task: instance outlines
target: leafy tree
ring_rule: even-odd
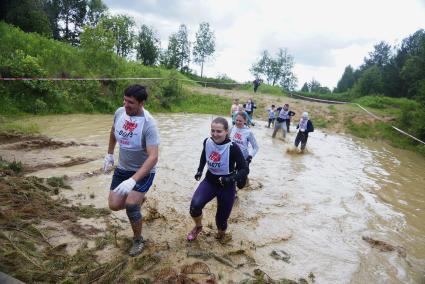
[[[321,89],[321,85],[318,81],[313,78],[309,84],[307,85],[309,85],[309,89],[311,93],[319,93],[320,89]]]
[[[381,69],[390,62],[390,60],[392,56],[391,46],[383,41],[378,44],[374,46],[374,51],[369,53],[369,58],[365,58],[364,61],[364,65],[362,69],[366,69],[371,66],[374,65],[378,66]]]
[[[137,55],[137,59],[142,61],[145,66],[151,66],[155,65],[158,59],[160,52],[160,41],[153,29],[145,25],[142,25],[137,38],[136,47]]]
[[[201,65],[201,79],[203,75],[203,69],[205,61],[215,52],[215,36],[214,32],[210,28],[209,23],[203,22],[199,25],[199,28],[196,34],[196,39],[194,45],[193,54],[195,62]]]
[[[355,82],[354,71],[351,65],[350,65],[346,67],[343,74],[341,78],[338,82],[337,85],[336,92],[341,93],[339,92],[344,92],[348,90],[353,87]]]
[[[172,34],[169,38],[167,50],[163,51],[160,57],[160,61],[161,65],[163,65],[168,68],[175,68],[175,69],[179,68],[180,65],[181,67],[181,61],[179,55],[180,54],[179,50],[179,46],[176,34]]]
[[[95,27],[102,17],[106,16],[107,11],[108,9],[106,5],[101,1],[103,0],[88,0],[87,7],[87,12],[85,22],[88,25]]]
[[[268,51],[264,50],[261,57],[258,62],[254,63],[250,69],[250,71],[256,78],[265,77],[268,83],[269,84],[274,86],[278,81],[284,90],[291,91],[295,89],[297,83],[297,79],[292,71],[294,65],[294,61],[292,56],[288,54],[287,49],[279,49],[279,50],[275,58],[271,57]]]
[[[176,35],[177,45],[178,43],[179,60],[179,64],[178,69],[182,70],[188,68],[189,68],[190,58],[190,43],[188,39],[188,33],[186,25],[182,24],[181,26],[180,24],[179,30]]]
[[[356,88],[360,95],[364,96],[369,95],[378,94],[382,94],[383,89],[383,85],[381,72],[378,66],[374,65],[363,71],[357,83],[356,84]]]
[[[11,1],[7,0],[2,3],[0,7],[2,11],[0,15],[0,20],[4,20],[4,21],[20,28],[26,32],[36,32],[42,35],[50,37],[52,35],[52,31],[50,27],[49,21],[47,16],[43,9],[43,2],[40,0],[33,0]]]
[[[294,66],[294,60],[292,56],[288,54],[287,49],[279,49],[277,57],[274,61],[273,67],[272,69],[274,73],[273,76],[273,80],[272,85],[279,81],[282,88],[287,91],[293,91],[297,84],[297,77],[293,74],[292,70]]]
[[[190,44],[188,40],[188,34],[186,26],[183,24],[179,26],[179,31],[171,35],[170,35],[167,49],[162,53],[160,61],[162,65],[166,66],[168,68],[173,68],[178,69],[181,71],[185,70],[189,70],[188,66],[190,61]]]
[[[261,57],[257,63],[254,63],[250,69],[250,71],[253,75],[255,78],[259,78],[267,74],[267,69],[270,64],[271,58],[268,51],[266,50],[264,50]]]
[[[46,0],[48,15],[56,18],[51,18],[50,22],[57,26],[52,28],[55,33],[55,29],[58,31],[60,39],[68,42],[74,45],[79,45],[79,34],[81,33],[85,18],[87,9],[87,0]]]
[[[296,88],[298,81],[297,77],[291,72],[290,74],[281,78],[280,82],[280,86],[281,86],[283,90],[288,91],[294,91]]]
[[[132,52],[135,40],[135,32],[134,34],[135,23],[134,19],[126,15],[118,15],[110,17],[103,19],[103,24],[106,29],[110,29],[113,33],[115,38],[115,46],[114,48],[117,55],[124,58],[128,56]]]
[[[44,9],[49,20],[50,25],[54,39],[59,40],[61,39],[61,28],[59,22],[60,21],[59,17],[61,13],[62,6],[61,5],[62,1],[52,0],[44,0]]]
[[[307,82],[306,81],[301,89],[301,92],[309,92],[309,87]]]
[[[102,20],[94,27],[86,26],[80,36],[81,40],[81,47],[83,52],[85,64],[94,71],[105,76],[109,76],[113,75],[116,67],[116,57],[115,53],[116,39],[112,30],[106,27],[104,21]]]
[[[405,57],[407,58],[404,65],[401,70],[400,75],[406,83],[407,87],[407,97],[422,97],[423,90],[422,89],[424,85],[425,79],[425,33],[421,32],[421,33],[416,32],[415,37],[415,43],[414,48],[411,48],[411,52]]]

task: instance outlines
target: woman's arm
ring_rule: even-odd
[[[250,155],[254,158],[259,149],[259,147],[255,138],[254,134],[251,131],[249,136],[248,137],[248,141],[250,145],[251,143],[252,149],[252,153]]]
[[[198,168],[198,172],[201,172],[202,173],[206,163],[205,148],[205,146],[207,138],[206,138],[203,143],[203,149],[201,155],[199,164]]]

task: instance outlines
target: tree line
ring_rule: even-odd
[[[169,36],[167,48],[162,49],[160,40],[155,28],[142,24],[138,30],[134,19],[126,14],[110,15],[107,6],[100,0],[24,0],[20,1],[4,0],[0,2],[0,20],[18,27],[27,32],[35,32],[49,38],[66,42],[72,45],[103,52],[114,51],[118,56],[128,59],[135,58],[146,66],[156,66],[160,65],[170,69],[173,68],[188,73],[192,71],[189,67],[191,60],[201,66],[201,78],[203,75],[204,63],[213,56],[215,49],[215,35],[208,22],[201,22],[194,41],[190,41],[186,25],[181,24],[178,31]]]
[[[383,41],[374,46],[374,50],[365,57],[363,63],[359,68],[355,69],[350,65],[345,68],[344,72],[335,89],[335,93],[350,92],[354,92],[357,96],[376,95],[381,95],[398,98],[401,97],[419,100],[425,103],[425,31],[422,28],[404,39],[399,46],[393,46]]]
[[[261,56],[258,61],[252,64],[250,71],[253,76],[257,78],[265,78],[268,84],[274,86],[278,84],[286,91],[291,91],[295,90],[298,81],[292,70],[294,66],[294,58],[288,52],[286,48],[280,48],[275,56],[271,56],[269,50],[264,50]]]
[[[329,88],[321,86],[319,82],[314,79],[310,82],[305,82],[300,92],[319,93],[332,93],[336,95],[346,95],[349,97],[356,98],[366,96],[384,96],[396,98],[405,98],[417,100],[425,105],[425,30],[419,29],[418,31],[403,39],[398,46],[392,46],[386,42],[382,41],[375,45],[373,49],[364,59],[362,64],[355,70],[350,64],[345,69],[336,87],[331,91]]]

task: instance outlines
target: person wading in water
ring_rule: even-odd
[[[229,128],[227,120],[222,117],[216,117],[211,124],[211,137],[204,140],[203,144],[203,148],[198,169],[195,175],[195,180],[201,180],[203,170],[206,163],[208,169],[205,177],[199,185],[193,195],[190,206],[190,214],[194,221],[195,225],[187,236],[187,241],[194,241],[202,230],[202,210],[212,199],[217,198],[217,209],[215,218],[216,224],[218,230],[216,238],[220,240],[224,238],[228,224],[227,223],[229,217],[235,200],[236,191],[235,182],[239,189],[245,185],[247,176],[249,171],[243,155],[239,147],[228,138]]]
[[[302,118],[301,118],[299,123],[297,126],[298,132],[295,141],[295,148],[296,146],[297,148],[301,141],[301,151],[304,151],[305,148],[307,143],[309,133],[314,131],[313,123],[310,120],[307,112],[304,112]]]
[[[115,169],[111,183],[108,202],[111,210],[116,211],[125,209],[133,231],[133,244],[129,253],[130,256],[136,256],[142,252],[144,245],[144,241],[141,234],[142,230],[142,224],[141,205],[145,199],[145,196],[152,184],[155,174],[155,166],[158,160],[158,156],[159,134],[154,119],[144,107],[145,102],[148,96],[147,90],[144,86],[135,84],[128,87],[124,93],[124,106],[117,109],[115,113],[113,125],[110,132],[108,151],[105,157],[104,168],[105,173],[114,163],[114,156],[113,156],[115,145],[119,143],[119,160],[118,167]]]

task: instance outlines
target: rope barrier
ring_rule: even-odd
[[[126,77],[120,78],[121,77],[115,78],[59,78],[55,77],[47,78],[36,77],[30,78],[26,77],[10,78],[6,78],[0,77],[0,81],[99,81],[130,80],[166,80],[169,78],[140,78],[134,77],[124,78]]]
[[[246,83],[215,82],[205,81],[186,79],[160,78],[133,77],[129,77],[101,78],[78,78],[46,77],[48,78],[40,77],[0,77],[0,81],[108,81],[131,80],[171,80],[184,81],[200,83],[205,85],[209,84],[222,85],[243,85]]]
[[[48,78],[36,77],[31,78],[25,77],[8,77],[10,78],[0,77],[0,81],[108,81],[131,80],[170,80],[187,81],[204,84],[204,88],[208,84],[223,85],[243,85],[246,83],[235,83],[213,82],[186,79],[159,78],[128,77],[106,78],[62,78],[52,77]],[[383,119],[377,116],[360,105],[361,104],[341,101],[326,100],[308,97],[292,94],[291,96],[297,97],[302,99],[320,102],[338,104],[354,104],[373,117],[381,121],[385,121]],[[402,130],[392,125],[390,126],[400,133],[409,137],[425,145],[425,142]]]
[[[292,96],[301,98],[303,99],[317,101],[326,103],[330,103],[349,104],[353,104],[357,106],[370,115],[376,119],[380,121],[384,121],[385,120],[369,111],[358,103],[352,103],[348,102],[338,101],[325,100],[307,97],[293,94]],[[392,125],[390,125],[392,128],[400,133],[409,137],[425,145],[425,142],[402,130]]]
[[[326,100],[314,98],[302,96],[300,95],[291,94],[290,96],[298,97],[303,99],[308,100],[322,102],[327,103],[342,104],[346,104],[349,102],[339,101]]]

